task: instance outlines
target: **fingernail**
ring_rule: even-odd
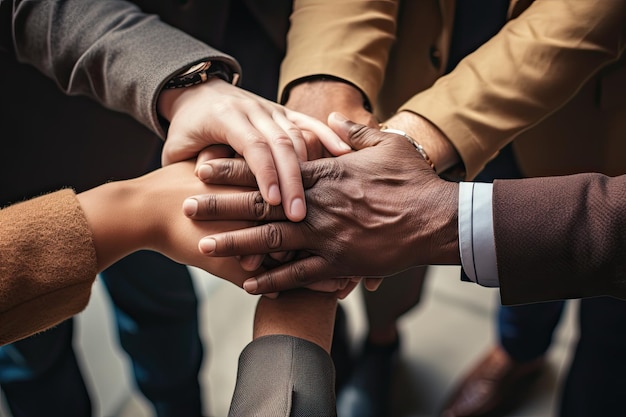
[[[204,164],[199,167],[197,171],[197,176],[202,180],[206,180],[210,179],[213,175],[213,167],[210,165]]]
[[[268,194],[269,202],[275,204],[276,204],[280,203],[281,199],[279,187],[275,184],[273,184],[269,187]]]
[[[247,280],[243,283],[243,289],[249,293],[254,294],[258,288],[258,284],[256,279],[252,278]]]
[[[333,112],[335,113],[332,113],[334,118],[338,121],[340,122],[344,122],[348,120],[344,115],[338,112]]]
[[[216,243],[215,239],[211,238],[204,238],[200,240],[199,244],[199,248],[201,252],[205,254],[209,254],[213,252],[214,251],[216,247]]]
[[[193,216],[197,213],[198,209],[198,202],[196,199],[192,198],[187,198],[183,203],[183,211],[186,216]]]
[[[304,218],[306,214],[306,208],[304,202],[301,198],[295,198],[292,202],[290,208],[291,214],[294,218],[299,220]]]
[[[353,149],[346,143],[340,140],[339,143],[339,147],[343,149],[344,150],[349,151]]]

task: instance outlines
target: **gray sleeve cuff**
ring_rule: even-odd
[[[236,385],[228,416],[233,417],[267,416],[284,417],[336,417],[335,388],[335,372],[332,360],[326,351],[316,344],[296,337],[284,335],[272,335],[259,338],[247,345],[240,355]]]

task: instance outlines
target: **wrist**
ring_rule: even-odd
[[[171,122],[176,111],[180,109],[186,100],[193,97],[199,93],[202,89],[210,87],[218,83],[227,83],[219,78],[212,78],[201,84],[194,85],[184,88],[162,89],[157,100],[157,111],[160,116],[168,122]]]
[[[255,316],[253,338],[257,339],[269,335],[282,334],[300,338],[316,344],[330,353],[337,301],[336,295],[332,293],[317,292],[306,289],[296,289],[282,292],[278,298],[272,299],[260,296]],[[302,323],[313,323],[308,326],[302,326]]]
[[[390,118],[384,124],[386,127],[403,131],[423,147],[424,151],[432,162],[438,174],[442,174],[449,169],[462,163],[460,156],[448,138],[434,125],[426,119],[419,115],[408,111],[400,111]]]
[[[230,66],[223,62],[206,60],[197,63],[185,69],[172,77],[164,84],[157,100],[157,110],[160,116],[166,120],[171,122],[172,114],[172,108],[177,99],[182,96],[184,92],[201,84],[217,79],[236,86],[239,81],[239,74],[233,70]]]
[[[311,94],[322,95],[325,100],[340,98],[340,100],[365,110],[371,113],[371,108],[369,100],[361,90],[353,84],[347,81],[337,77],[321,75],[304,78],[295,81],[286,87],[281,98],[281,103],[286,104],[306,100]]]
[[[146,231],[150,229],[145,220],[133,217],[138,211],[131,208],[137,205],[137,197],[141,194],[135,190],[131,180],[107,183],[79,194],[77,196],[92,233],[92,238],[96,249],[99,272],[123,257],[144,247],[149,240]]]
[[[425,251],[427,258],[424,264],[433,265],[460,265],[459,237],[458,232],[458,215],[459,187],[458,183],[435,178],[434,182],[434,186],[430,188],[430,194],[425,198],[429,203],[429,207],[425,208],[423,212],[430,213],[426,222],[431,233],[428,239],[429,245],[428,244],[429,251]]]
[[[288,108],[316,118],[326,123],[330,113],[335,111],[339,112],[352,121],[372,127],[377,125],[377,121],[372,113],[366,98],[360,89],[348,82],[335,78],[318,77],[301,80],[296,84],[292,84],[289,89],[284,90],[290,94],[283,94],[284,99],[288,97],[284,105]]]

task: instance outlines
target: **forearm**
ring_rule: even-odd
[[[508,304],[605,295],[626,298],[625,276],[626,264],[626,219],[624,190],[626,186],[626,176],[612,178],[597,174],[580,174],[580,175],[513,180],[498,180],[494,182],[493,213],[498,272],[503,302]]]
[[[276,300],[260,296],[254,323],[254,340],[248,344],[240,356],[236,385],[229,413],[230,417],[257,415],[291,416],[306,415],[335,416],[335,374],[330,352],[336,307],[336,295],[300,289],[282,292]]]
[[[390,128],[398,129],[405,132],[418,143],[423,146],[426,153],[433,163],[436,171],[440,175],[461,163],[461,159],[457,151],[454,146],[441,130],[427,120],[420,116],[409,111],[402,111],[397,113],[382,124]]]
[[[162,22],[157,16],[144,13],[135,5],[127,1],[68,0],[64,1],[23,1],[16,5],[10,20],[12,40],[18,60],[33,65],[56,82],[65,93],[87,95],[109,108],[129,114],[162,137],[165,136],[156,111],[156,102],[162,86],[170,77],[197,61],[215,58],[226,62],[236,68],[237,64],[233,59],[217,51],[179,30]],[[4,21],[9,7],[2,8]]]
[[[64,190],[11,206],[0,210],[0,323],[0,344],[8,343],[48,328],[84,309],[89,299],[91,287],[97,273],[96,256],[87,224],[72,190]]]
[[[539,122],[566,103],[590,77],[603,67],[618,59],[625,47],[626,11],[623,0],[601,1],[556,0],[552,1],[537,1],[518,17],[510,22],[494,37],[460,63],[450,74],[439,79],[432,87],[409,100],[400,108],[422,115],[440,129],[450,140],[461,156],[466,167],[468,180],[473,178],[490,158],[519,133]]]
[[[136,198],[138,190],[133,185],[133,181],[119,181],[121,182],[108,183],[81,193],[77,196],[90,228],[97,257],[97,271],[102,271],[118,260],[131,253],[143,248],[148,238],[148,217],[142,218],[141,207]]]
[[[289,91],[289,100],[284,104],[289,108],[312,116],[326,123],[331,112],[338,111],[349,119],[372,127],[378,125],[362,92],[355,86],[345,81],[333,79],[327,79],[322,77],[299,82],[293,85]]]
[[[253,335],[254,339],[269,335],[283,334],[300,338],[315,343],[329,352],[332,340],[334,321],[337,305],[337,299],[335,293],[326,293],[313,291],[305,289],[299,289],[282,292],[276,300],[261,296],[258,303],[255,318]]]
[[[218,259],[206,257],[200,253],[197,242],[208,234],[252,226],[251,222],[233,221],[192,221],[183,215],[183,202],[189,196],[202,194],[213,195],[223,193],[235,193],[248,188],[217,186],[204,184],[194,175],[194,162],[186,161],[167,166],[135,179],[109,183],[80,194],[78,197],[91,230],[98,260],[98,270],[105,268],[117,260],[134,251],[145,249],[157,251],[180,263],[198,267],[240,286],[245,278],[253,274],[243,270],[235,258],[229,257]]]
[[[314,6],[305,1],[295,1],[287,43],[287,53],[282,65],[279,89],[279,101],[286,102],[289,95],[285,93],[292,82],[315,75],[330,75],[347,81],[365,94],[371,104],[376,102],[378,92],[382,84],[389,51],[395,37],[396,26],[397,0],[389,0],[372,2],[354,1],[338,2],[330,0],[316,2]]]

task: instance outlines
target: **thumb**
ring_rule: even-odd
[[[354,123],[338,112],[332,112],[328,118],[328,124],[338,136],[350,145],[354,149],[359,150],[367,147],[376,146],[384,140],[385,136],[379,129],[371,128],[361,124]]]
[[[173,137],[173,135],[168,135],[168,136],[163,147],[161,159],[162,161],[162,165],[165,166],[178,162],[189,159],[196,156],[197,152],[195,153],[187,151],[184,146],[181,146],[180,142],[182,141],[177,138]]]

